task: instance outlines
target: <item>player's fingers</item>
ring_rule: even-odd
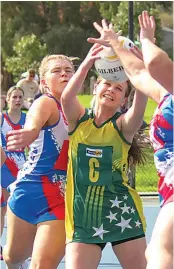
[[[103,29],[108,29],[108,24],[106,20],[104,18],[102,21],[102,25]]]
[[[101,33],[101,31],[104,29],[96,22],[94,22],[93,25],[98,32]]]

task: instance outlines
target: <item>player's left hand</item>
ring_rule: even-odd
[[[101,26],[96,22],[93,23],[93,24],[95,28],[100,34],[100,38],[88,38],[87,41],[91,43],[98,43],[98,44],[110,47],[112,46],[112,42],[118,42],[119,45],[119,39],[117,38],[121,35],[122,31],[119,31],[117,34],[115,31],[112,23],[110,23],[108,24],[104,18],[102,21],[102,26]]]

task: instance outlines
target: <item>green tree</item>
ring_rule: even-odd
[[[173,11],[173,1],[154,1],[156,5],[158,5],[162,6],[165,10],[166,12],[169,11]]]
[[[146,10],[150,13],[149,14],[154,16],[155,17],[156,25],[156,32],[155,36],[157,41],[156,43],[159,45],[160,45],[161,39],[161,23],[159,11],[155,3],[149,1],[145,2],[138,1],[134,1],[134,23],[133,21],[134,29],[134,40],[137,40],[137,38],[139,35],[140,27],[139,29],[138,16],[143,12],[141,11]],[[129,25],[128,18],[128,2],[124,1],[125,2],[121,2],[118,8],[118,11],[116,15],[112,17],[112,22],[115,26],[115,28],[118,32],[118,30],[122,30],[124,36],[128,36],[128,23]]]
[[[1,31],[2,47],[2,51],[4,59],[8,56],[11,56],[13,53],[12,46],[13,48],[14,43],[20,40],[22,36],[27,35],[34,34],[39,37],[45,30],[47,26],[45,18],[41,11],[41,2],[29,1],[9,1],[5,2],[5,1],[1,3],[1,21],[2,27]]]
[[[27,35],[22,37],[20,41],[16,42],[13,47],[13,55],[9,57],[6,58],[5,63],[8,72],[9,72],[13,75],[15,83],[18,80],[22,72],[26,71],[28,68],[32,68],[37,69],[39,66],[42,57],[46,55],[48,50],[46,44],[41,44],[39,39],[33,34],[29,35]]]
[[[120,1],[112,1],[114,2],[107,1],[109,2],[103,1],[105,2],[100,2],[99,9],[101,14],[103,18],[108,19],[106,20],[111,21],[114,16],[115,18],[116,13],[117,15],[119,5],[120,3]]]
[[[94,17],[97,21],[101,20],[101,17],[99,9],[95,2],[91,1],[40,1],[14,1],[8,2],[2,2],[1,6],[2,32],[2,52],[4,61],[8,57],[13,55],[12,47],[25,35],[29,35],[34,34],[39,38],[41,42],[48,42],[48,51],[51,52],[57,51],[56,47],[63,53],[67,53],[68,55],[75,54],[78,56],[84,55],[84,50],[87,52],[88,45],[84,45],[88,34],[91,35],[96,32],[93,26]],[[65,44],[61,46],[62,42],[62,37]],[[66,47],[66,52],[63,51],[63,47]],[[71,35],[72,41],[66,31]],[[72,36],[77,34],[77,38]],[[60,37],[57,39],[59,32]],[[61,42],[59,46],[58,40]],[[81,42],[81,48],[79,47]]]

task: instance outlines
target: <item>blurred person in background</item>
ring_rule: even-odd
[[[38,83],[34,78],[36,74],[34,69],[29,69],[27,72],[27,77],[20,80],[17,82],[17,86],[21,87],[23,89],[24,93],[24,108],[28,110],[32,103],[34,99],[34,97],[37,92],[39,87]]]
[[[23,79],[27,77],[28,75],[28,71],[25,72],[21,74],[21,79]],[[36,80],[39,85],[39,77],[35,72],[34,80]]]
[[[26,117],[26,113],[20,112],[23,104],[23,100],[24,92],[20,87],[14,86],[8,90],[7,95],[8,110],[5,113],[1,112],[0,118],[1,126],[1,133],[0,142],[1,146],[5,153],[7,157],[4,163],[1,168],[1,180],[2,194],[3,200],[1,200],[1,235],[2,235],[4,224],[4,219],[6,211],[7,205],[7,201],[10,194],[7,190],[8,186],[16,180],[19,169],[21,169],[26,159],[24,149],[17,151],[13,151],[9,152],[6,147],[7,141],[7,133],[11,130],[18,130],[23,128],[25,121]],[[1,254],[1,260],[2,258],[2,252]]]

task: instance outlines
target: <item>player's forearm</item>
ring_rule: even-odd
[[[82,63],[76,72],[70,80],[64,90],[61,97],[62,102],[66,99],[67,102],[68,98],[71,102],[72,98],[75,98],[76,96],[80,91],[88,73],[89,69]]]
[[[167,53],[158,47],[152,42],[148,39],[143,39],[142,42],[142,48],[143,58],[145,66],[148,70],[153,72],[156,71],[157,68],[160,68],[159,64],[162,63],[162,66],[165,62],[169,61],[169,57],[168,57]]]
[[[173,63],[171,59],[169,58],[167,53],[158,47],[149,40],[145,38],[142,42],[142,49],[145,66],[148,71],[153,78],[163,87],[170,93],[173,94]]]

